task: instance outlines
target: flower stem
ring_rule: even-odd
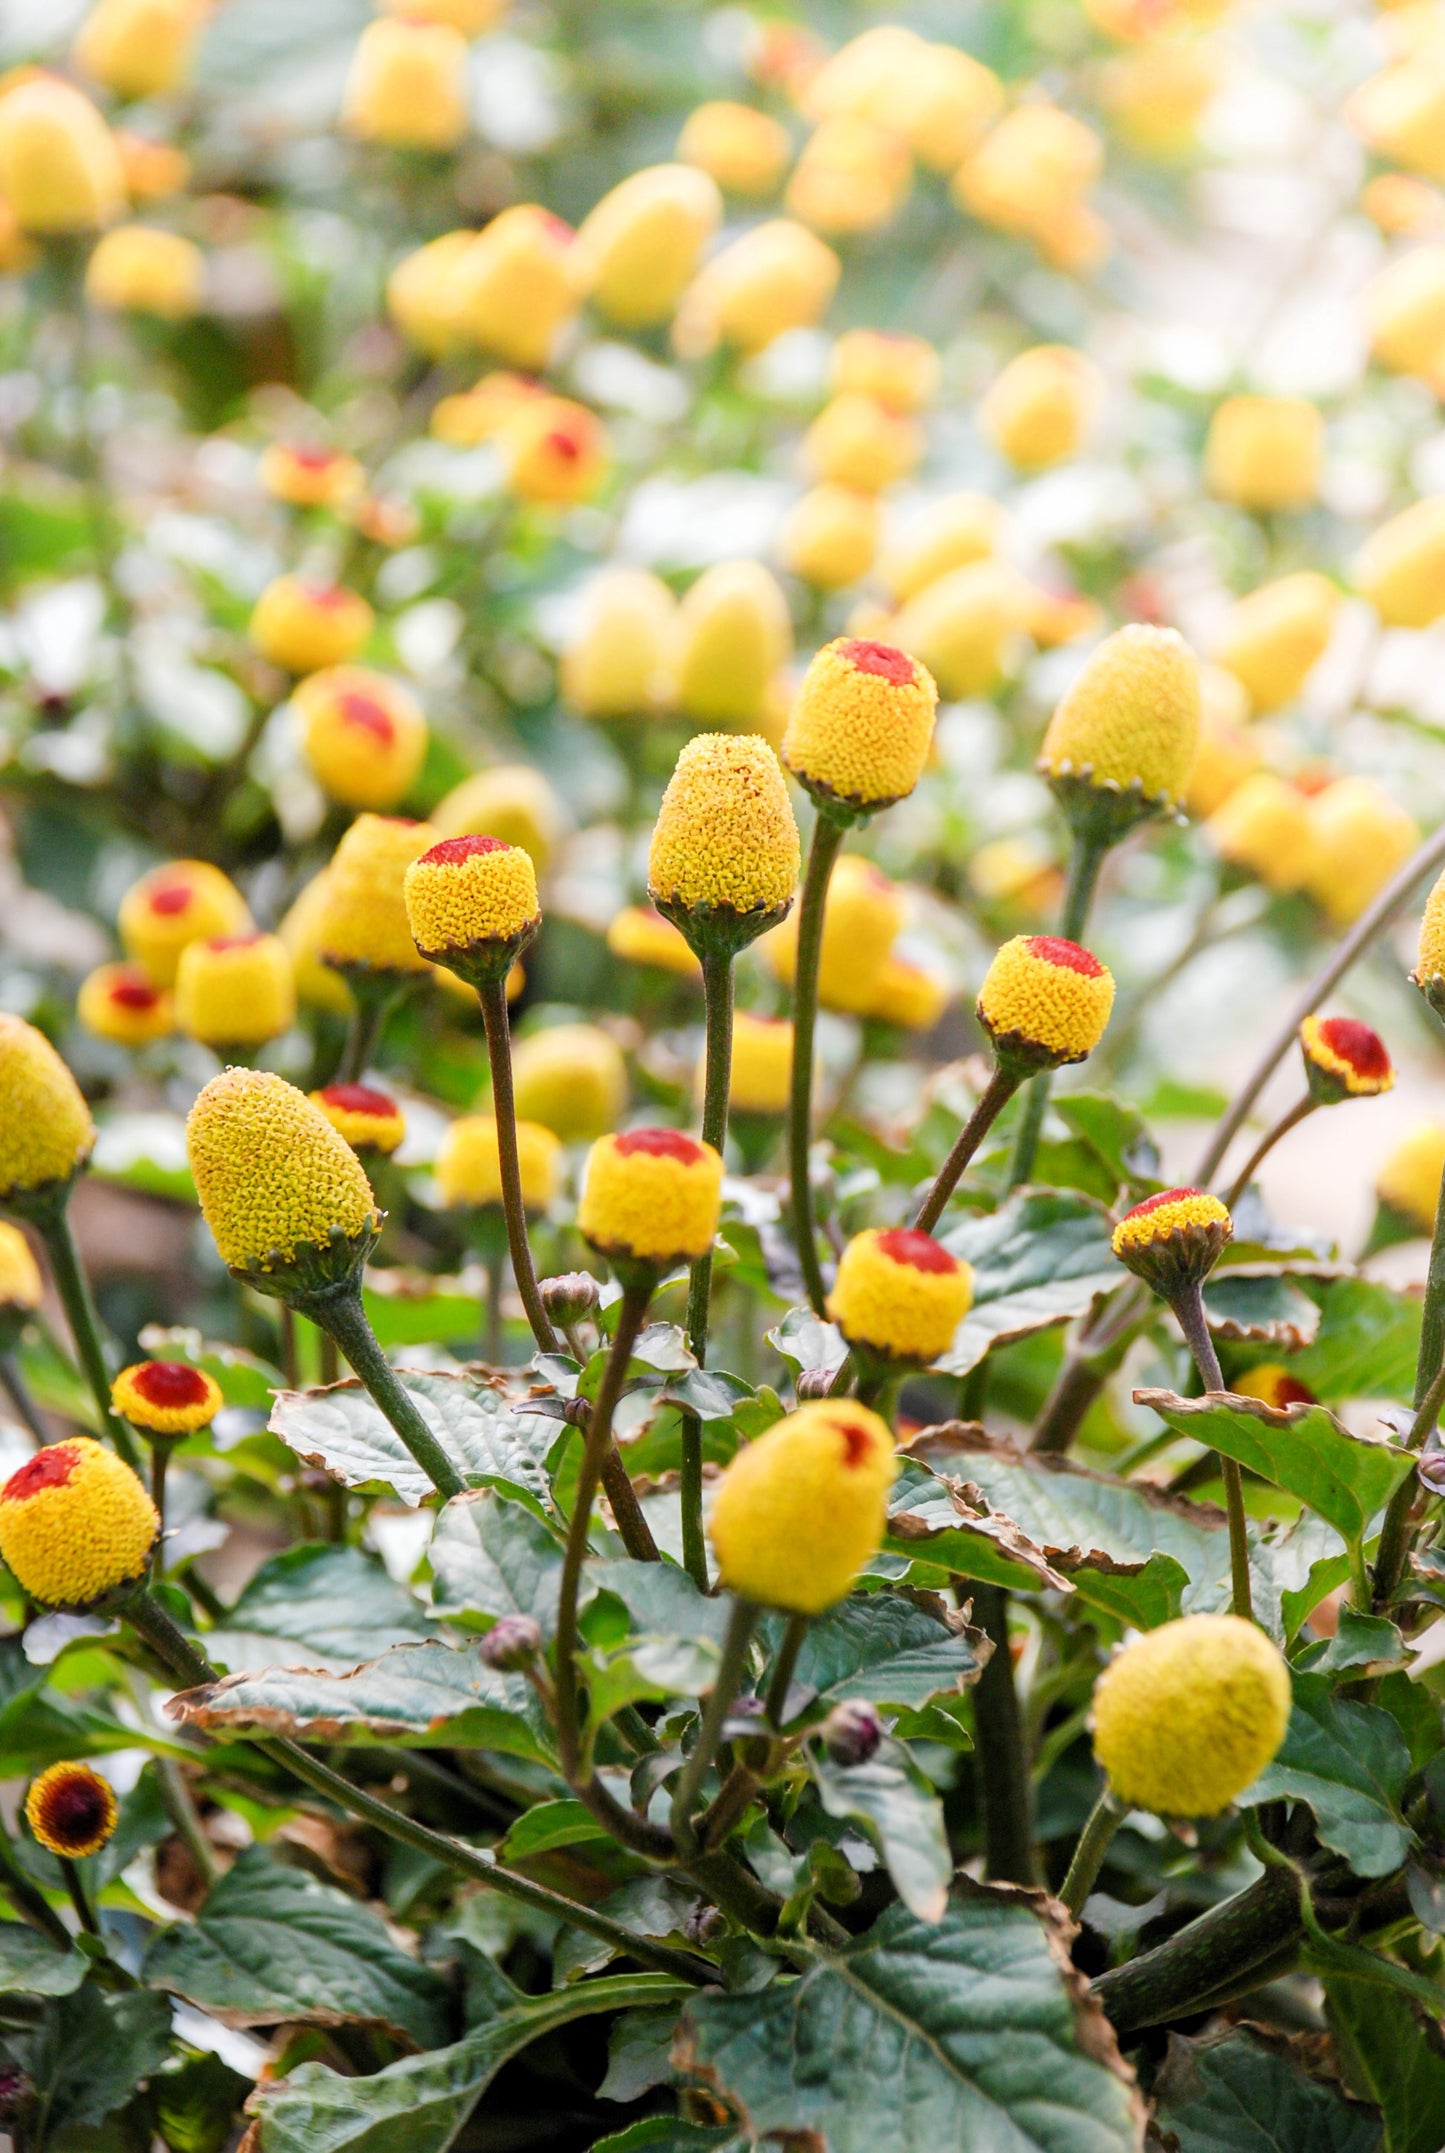
[[[218,1873],[215,1857],[178,1764],[173,1757],[158,1756],[155,1760],[158,1785],[166,1811],[186,1849],[202,1883],[207,1890],[215,1883]]]
[[[765,1716],[770,1726],[777,1730],[782,1728],[789,1693],[799,1654],[807,1632],[809,1616],[793,1613],[788,1619],[776,1659],[771,1670],[765,1700]]]
[[[710,951],[702,957],[706,1033],[701,1139],[722,1154],[727,1134],[733,1022],[733,958],[729,951]],[[682,1420],[680,1491],[684,1566],[700,1591],[708,1591],[709,1579],[702,1511],[703,1436],[701,1419],[688,1413]],[[693,1264],[690,1275],[687,1324],[689,1346],[701,1368],[706,1362],[712,1271],[711,1249]]]
[[[1106,1785],[1095,1805],[1079,1838],[1059,1894],[1063,1903],[1074,1916],[1080,1913],[1096,1881],[1109,1847],[1126,1813],[1125,1808]]]
[[[1085,930],[1101,867],[1110,847],[1110,840],[1084,822],[1075,827],[1071,850],[1069,876],[1059,933],[1062,938],[1078,942]],[[1031,1178],[1054,1072],[1047,1068],[1033,1078],[1026,1097],[1008,1177],[1010,1190]]]
[[[1230,1546],[1233,1614],[1244,1619],[1253,1621],[1247,1527],[1241,1471],[1237,1461],[1219,1453],[1226,1500]],[[1171,1298],[1171,1306],[1183,1332],[1206,1392],[1223,1393],[1225,1386],[1206,1318],[1201,1287],[1196,1281]]]
[[[0,1383],[19,1418],[39,1446],[44,1447],[51,1439],[13,1353],[0,1353]]]
[[[98,1320],[88,1281],[75,1244],[64,1194],[26,1213],[42,1238],[56,1286],[70,1327],[75,1348],[99,1412],[101,1428],[125,1463],[138,1472],[140,1468],[139,1452],[127,1426],[116,1413],[110,1397],[110,1378],[99,1336]]]
[[[1035,1843],[1033,1790],[1024,1724],[1015,1683],[1008,1626],[1009,1595],[1002,1587],[982,1583],[972,1587],[975,1617],[995,1647],[972,1690],[985,1854],[985,1873],[989,1881],[1031,1886],[1040,1881]]]
[[[504,980],[493,980],[477,988],[485,1026],[492,1082],[493,1104],[507,1233],[514,1277],[537,1345],[545,1353],[563,1350],[541,1300],[528,1237],[518,1156],[508,1014]]]
[[[914,1220],[915,1229],[928,1233],[932,1232],[957,1184],[991,1126],[1020,1083],[1020,1075],[996,1065],[988,1084],[979,1098]]]
[[[1308,1092],[1265,1133],[1235,1178],[1223,1200],[1227,1208],[1232,1210],[1244,1193],[1262,1161],[1284,1137],[1310,1115],[1319,1103]]]
[[[419,1468],[445,1500],[465,1492],[467,1481],[443,1448],[386,1359],[365,1315],[359,1283],[349,1283],[345,1289],[308,1299],[301,1310],[333,1339]]]
[[[813,1065],[819,971],[826,899],[833,868],[844,838],[844,826],[823,812],[816,819],[799,909],[793,1005],[794,1028],[789,1127],[791,1194],[795,1240],[809,1301],[817,1314],[823,1316],[826,1292],[815,1239],[810,1164]]]
[[[71,1937],[60,1917],[30,1877],[21,1869],[2,1821],[0,1821],[0,1894],[9,1899],[14,1910],[61,1948],[68,1950],[71,1946]]]
[[[100,1938],[101,1932],[95,1912],[91,1906],[75,1863],[72,1859],[61,1855],[59,1862],[64,1884],[82,1930],[93,1937]]]
[[[697,1851],[697,1841],[693,1820],[703,1780],[716,1753],[727,1716],[737,1695],[760,1610],[749,1600],[734,1598],[717,1671],[702,1717],[699,1733],[676,1784],[671,1811],[671,1828],[681,1850],[688,1856]]]

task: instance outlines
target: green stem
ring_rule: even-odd
[[[437,1439],[387,1361],[364,1312],[359,1283],[353,1283],[340,1291],[316,1297],[305,1302],[303,1312],[333,1339],[421,1471],[445,1500],[465,1492],[468,1484]]]
[[[1415,1419],[1407,1439],[1411,1448],[1420,1450],[1432,1434],[1445,1393],[1445,1177],[1442,1173],[1428,1267],[1413,1396]],[[1415,1508],[1421,1489],[1413,1471],[1394,1492],[1386,1509],[1376,1555],[1373,1600],[1377,1611],[1388,1609],[1404,1575],[1409,1552]]]
[[[19,1865],[8,1835],[0,1822],[0,1893],[9,1898],[15,1911],[61,1948],[67,1950],[71,1947],[71,1937],[63,1922],[40,1890]]]
[[[90,1903],[74,1861],[62,1855],[58,1860],[66,1890],[82,1930],[93,1937],[100,1938],[101,1932],[96,1915]]]
[[[1109,840],[1080,825],[1073,833],[1068,882],[1059,933],[1062,938],[1078,942],[1084,933],[1102,865],[1109,849]],[[1026,1098],[1008,1178],[1010,1189],[1030,1180],[1054,1074],[1047,1068],[1032,1079]]]
[[[295,1391],[302,1387],[295,1312],[284,1302],[279,1304],[279,1327],[283,1383],[287,1389]]]
[[[769,1725],[776,1729],[782,1729],[788,1696],[800,1651],[807,1632],[809,1616],[795,1613],[789,1616],[776,1659],[770,1673],[765,1700],[765,1716]]]
[[[51,1439],[13,1353],[0,1353],[0,1382],[18,1417],[39,1446],[44,1447]]]
[[[1080,1913],[1097,1879],[1109,1847],[1127,1811],[1107,1786],[1092,1810],[1078,1841],[1059,1894],[1063,1904],[1076,1916]]]
[[[1033,1789],[1023,1719],[1016,1688],[1009,1639],[1009,1593],[994,1584],[972,1585],[975,1616],[995,1647],[972,1691],[985,1855],[985,1872],[989,1881],[1032,1886],[1040,1880],[1035,1842]]]
[[[1107,1379],[1122,1362],[1134,1337],[1151,1320],[1152,1312],[1148,1290],[1132,1278],[1113,1291],[1094,1317],[1086,1320],[1067,1353],[1065,1363],[1036,1424],[1031,1449],[1044,1456],[1066,1452],[1082,1420]]]
[[[1222,1999],[1249,1989],[1255,1968],[1274,1960],[1283,1948],[1302,1937],[1298,1877],[1273,1866],[1245,1890],[1210,1911],[1164,1943],[1096,1979],[1092,1989],[1119,2034],[1191,2016],[1201,1999]]]
[[[680,1848],[687,1856],[697,1852],[697,1839],[693,1822],[703,1780],[717,1751],[726,1718],[736,1698],[746,1668],[749,1649],[760,1612],[755,1603],[739,1598],[733,1600],[717,1672],[704,1709],[698,1736],[678,1778],[671,1810],[671,1828]]]
[[[1259,1166],[1281,1139],[1310,1115],[1320,1103],[1308,1092],[1265,1133],[1236,1176],[1223,1200],[1231,1211],[1243,1195]]]
[[[820,1317],[825,1313],[826,1290],[816,1245],[810,1169],[812,1089],[818,982],[826,899],[832,873],[845,833],[844,826],[821,811],[816,821],[799,907],[793,1006],[794,1037],[788,1138],[794,1235],[809,1302]]]
[[[354,1005],[341,1061],[335,1081],[339,1083],[358,1083],[375,1059],[388,1015],[405,990],[405,983],[394,974],[375,971],[365,966],[340,966],[352,994]]]
[[[914,1220],[914,1228],[928,1233],[932,1232],[959,1180],[989,1129],[1022,1080],[1019,1074],[996,1064],[992,1077],[975,1106]]]
[[[727,1135],[733,1023],[733,960],[730,952],[709,951],[702,958],[705,1011],[705,1054],[701,1139],[722,1154]],[[684,1566],[700,1591],[708,1592],[709,1580],[702,1502],[703,1437],[701,1419],[688,1413],[682,1420],[680,1491]],[[687,1317],[688,1342],[701,1368],[706,1363],[713,1257],[710,1249],[691,1268]]]
[[[151,1457],[150,1470],[151,1497],[159,1519],[153,1565],[158,1573],[164,1567],[163,1544],[166,1529],[166,1487],[169,1461],[173,1443],[164,1437],[152,1436],[150,1442]]]
[[[75,1348],[99,1412],[101,1428],[125,1463],[138,1472],[142,1461],[129,1429],[116,1413],[110,1397],[110,1377],[100,1340],[97,1314],[73,1236],[64,1193],[27,1213],[43,1240],[53,1276],[70,1327]]]
[[[486,1030],[505,1217],[513,1273],[536,1343],[543,1352],[558,1353],[563,1349],[543,1306],[531,1254],[523,1200],[517,1144],[509,1023],[504,980],[484,983],[477,991]]]
[[[1219,1453],[1225,1495],[1230,1544],[1233,1613],[1242,1619],[1253,1620],[1247,1525],[1241,1471],[1236,1460]],[[1206,1392],[1222,1392],[1226,1387],[1208,1327],[1201,1288],[1197,1281],[1173,1297],[1170,1304],[1183,1332]]]

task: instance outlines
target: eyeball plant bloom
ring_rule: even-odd
[[[482,1207],[502,1204],[503,1194],[496,1120],[490,1114],[461,1117],[448,1126],[434,1163],[437,1183],[444,1202],[450,1206]],[[540,1123],[522,1120],[515,1125],[523,1205],[530,1211],[543,1212],[555,1201],[561,1182],[563,1151],[560,1139]]]
[[[261,594],[252,613],[249,626],[250,639],[261,655],[283,670],[301,675],[344,664],[356,657],[371,635],[374,617],[369,603],[353,590],[332,584],[309,581],[289,573],[272,581]]]
[[[651,906],[626,906],[616,913],[608,926],[606,939],[609,950],[624,961],[645,965],[681,977],[695,980],[701,977],[701,962],[678,927]]]
[[[1214,654],[1218,662],[1239,679],[1247,691],[1255,714],[1268,713],[1292,701],[1329,644],[1340,601],[1340,592],[1324,575],[1302,570],[1269,583],[1238,601],[1229,612]]]
[[[783,775],[773,750],[758,737],[713,732],[694,737],[683,748],[660,805],[649,854],[649,898],[660,913],[677,927],[700,958],[734,953],[782,918],[792,904],[800,869],[800,842]]]
[[[116,1794],[107,1780],[84,1763],[64,1761],[52,1765],[36,1777],[25,1794],[25,1818],[36,1841],[57,1857],[69,1860],[83,1859],[100,1851],[112,1837],[120,1815]]]
[[[400,1108],[389,1094],[364,1084],[340,1082],[310,1093],[309,1097],[353,1150],[389,1156],[401,1144],[405,1134],[405,1120]]]
[[[866,1015],[873,1010],[893,945],[904,923],[905,909],[902,891],[872,862],[856,854],[844,854],[837,863],[826,898],[817,992],[822,1007],[849,1014]],[[791,986],[795,979],[798,931],[796,917],[791,917],[767,936],[762,948],[772,969],[783,983]]]
[[[602,423],[583,405],[558,397],[542,397],[520,405],[498,431],[497,444],[509,489],[521,500],[542,505],[567,506],[589,499],[600,487],[608,465],[608,439]]]
[[[181,954],[175,985],[175,1011],[178,1027],[190,1037],[219,1050],[254,1048],[280,1036],[296,1018],[296,991],[291,959],[283,941],[276,935],[255,933],[190,942]]]
[[[426,970],[427,958],[418,951],[411,929],[404,891],[406,871],[437,839],[432,826],[364,813],[354,822],[341,841],[326,872],[325,895],[318,928],[319,951],[324,960],[353,980],[365,973],[382,973],[399,983]]]
[[[1388,1051],[1377,1033],[1370,1026],[1349,1017],[1320,1017],[1312,1015],[1302,1021],[1299,1035],[1310,1093],[1317,1104],[1336,1104],[1348,1098],[1377,1096],[1394,1088],[1395,1073]]]
[[[90,1111],[71,1072],[42,1033],[17,1016],[0,1011],[0,1205],[23,1212],[65,1188],[90,1157],[96,1134]]]
[[[1116,835],[1154,811],[1171,811],[1184,794],[1197,748],[1201,702],[1199,668],[1191,649],[1174,630],[1133,624],[1112,634],[1094,651],[1056,709],[1045,734],[1038,765],[1070,812],[1100,814]]]
[[[678,158],[708,173],[727,192],[747,199],[762,198],[775,190],[788,166],[792,145],[786,129],[777,119],[748,105],[726,100],[714,100],[696,106],[688,116],[677,143]]]
[[[429,820],[442,837],[488,835],[520,848],[529,855],[539,877],[544,873],[564,833],[567,819],[556,792],[540,771],[527,764],[499,764],[463,780],[437,806]]]
[[[126,1367],[112,1383],[112,1399],[117,1412],[147,1435],[174,1439],[209,1426],[225,1401],[219,1385],[206,1371],[186,1362],[148,1360]]]
[[[1095,425],[1104,400],[1105,384],[1099,369],[1086,355],[1061,345],[1040,345],[1020,354],[1003,369],[984,394],[978,409],[979,423],[987,437],[1007,460],[1022,471],[1041,471],[1079,454]]]
[[[124,175],[114,138],[94,104],[76,88],[55,75],[38,73],[9,88],[0,100],[0,199],[8,204],[20,232],[41,235],[93,232],[114,221],[124,205]]]
[[[826,813],[847,821],[882,809],[911,793],[924,769],[932,743],[938,691],[929,672],[905,652],[889,644],[844,637],[824,647],[812,660],[796,697],[782,745],[783,761]]]
[[[347,131],[361,139],[400,148],[437,151],[455,149],[468,128],[465,74],[468,50],[460,32],[447,24],[404,18],[383,18],[367,24],[358,41],[347,82],[342,122]]]
[[[86,267],[85,294],[88,303],[100,309],[149,314],[168,321],[184,321],[199,312],[205,285],[205,257],[194,244],[177,234],[140,225],[126,225],[101,236]]]
[[[570,263],[579,288],[605,317],[624,327],[638,327],[668,320],[696,270],[702,251],[722,221],[723,205],[716,183],[690,162],[650,166],[629,175],[598,202],[577,230]]]
[[[119,906],[117,927],[128,955],[138,962],[158,987],[170,987],[174,984],[182,951],[192,940],[242,934],[252,927],[248,908],[239,891],[225,874],[205,861],[176,860],[150,870],[127,890]]]
[[[96,0],[81,26],[71,52],[80,70],[124,100],[163,96],[181,86],[187,79],[205,8],[196,0]]]
[[[1027,1072],[1083,1061],[1098,1045],[1108,1023],[1114,1000],[1113,976],[1090,951],[1060,936],[1015,937],[998,949],[977,995],[976,1014],[990,1037],[1000,1064]]]
[[[1255,876],[1268,888],[1284,893],[1302,888],[1314,872],[1316,843],[1307,800],[1298,788],[1271,771],[1260,769],[1245,776],[1208,818],[1208,834],[1224,861]]]
[[[514,1096],[517,1116],[541,1123],[564,1142],[592,1141],[614,1126],[625,1109],[628,1092],[627,1068],[621,1049],[608,1033],[593,1025],[566,1024],[531,1033],[516,1043],[513,1055]]]
[[[1205,479],[1210,490],[1220,498],[1255,511],[1302,509],[1317,499],[1324,444],[1324,419],[1316,406],[1298,397],[1242,395],[1228,398],[1214,412],[1205,446]]]
[[[1233,1225],[1229,1210],[1217,1197],[1198,1189],[1183,1187],[1157,1193],[1127,1211],[1113,1230],[1112,1247],[1115,1258],[1168,1299],[1206,1277],[1233,1236]]]
[[[744,1598],[795,1613],[817,1615],[847,1594],[884,1535],[888,1492],[897,1474],[892,1434],[880,1416],[849,1398],[817,1400],[800,1407],[740,1450],[722,1476],[711,1511],[710,1530],[723,1586]]]
[[[834,345],[828,382],[835,394],[859,393],[895,412],[915,412],[934,402],[939,391],[942,365],[937,349],[924,338],[901,333],[862,328],[846,331]]]
[[[843,1250],[826,1311],[851,1346],[890,1364],[928,1366],[950,1349],[958,1327],[972,1303],[973,1271],[925,1232],[903,1228],[866,1231],[852,1237]]]
[[[154,1503],[133,1471],[113,1452],[89,1437],[72,1437],[43,1448],[16,1470],[0,1491],[0,1555],[25,1591],[46,1608],[83,1611],[144,1577],[160,1526]]]
[[[495,836],[467,835],[442,839],[420,855],[406,870],[403,893],[415,946],[428,961],[443,965],[475,986],[504,980],[516,958],[536,934],[540,919],[535,870],[528,852]]]
[[[1223,1811],[1258,1778],[1283,1743],[1291,1708],[1290,1674],[1280,1651],[1257,1625],[1230,1615],[1195,1615],[1166,1623],[1125,1647],[1100,1676],[1093,1696],[1094,1751],[1115,1795],[1124,1803],[1168,1817],[1208,1817]]]
[[[328,797],[349,808],[382,811],[398,806],[410,790],[425,759],[428,737],[427,722],[415,697],[402,684],[369,668],[338,666],[320,670],[299,683],[291,700],[302,724],[302,747],[308,766]]]
[[[694,1262],[710,1253],[717,1230],[721,1195],[722,1161],[716,1150],[673,1129],[644,1128],[598,1139],[588,1157],[577,1223],[580,1233],[620,1268],[631,1266],[660,1271],[677,1264]]]
[[[793,1055],[793,1025],[787,1020],[762,1017],[744,1010],[734,1015],[728,1101],[734,1115],[780,1116],[788,1109]]]
[[[1387,626],[1421,629],[1430,626],[1445,613],[1445,496],[1436,495],[1416,502],[1378,528],[1363,545],[1354,564],[1354,582]]]
[[[102,965],[86,976],[77,993],[76,1011],[79,1022],[94,1035],[128,1047],[139,1047],[171,1035],[175,1025],[172,996],[168,990],[156,985],[144,968],[135,963],[119,962]]]
[[[29,1243],[20,1229],[7,1221],[0,1221],[0,1340],[7,1339],[12,1344],[27,1319],[40,1308],[44,1295],[43,1281]]]
[[[365,487],[365,470],[356,459],[327,447],[283,440],[269,444],[259,460],[258,473],[263,490],[273,498],[296,507],[339,509],[354,501]]]
[[[677,610],[675,641],[675,695],[680,710],[697,725],[736,727],[748,731],[768,730],[769,704],[779,674],[792,652],[792,626],[787,601],[775,578],[757,561],[722,562],[706,570],[685,594]]]
[[[1433,1231],[1445,1173],[1445,1125],[1433,1121],[1415,1126],[1394,1148],[1377,1172],[1375,1188],[1380,1202],[1418,1232],[1428,1235]]]
[[[1437,1015],[1445,1017],[1445,872],[1432,885],[1423,913],[1419,935],[1416,967],[1410,975],[1411,981],[1425,997]]]

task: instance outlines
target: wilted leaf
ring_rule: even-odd
[[[939,1236],[952,1253],[967,1260],[974,1272],[974,1301],[948,1353],[936,1364],[947,1373],[966,1374],[995,1346],[1083,1315],[1098,1296],[1119,1285],[1122,1274],[1111,1249],[1112,1222],[1104,1205],[1078,1192],[1030,1189],[1013,1196],[994,1213],[962,1219]]]
[[[1291,1355],[1315,1337],[1320,1323],[1320,1305],[1287,1277],[1243,1275],[1226,1271],[1214,1274],[1204,1287],[1205,1309],[1211,1331],[1225,1339],[1265,1342]]]
[[[303,1543],[268,1559],[257,1571],[221,1625],[206,1635],[207,1655],[232,1672],[302,1664],[343,1674],[399,1643],[415,1642],[432,1634],[435,1627],[419,1604],[378,1562],[355,1547]]]
[[[1027,1591],[1045,1585],[1067,1592],[1072,1584],[1050,1564],[1046,1556],[1011,1520],[964,1501],[960,1491],[917,1459],[906,1458],[891,1492],[885,1544],[885,1552],[943,1571]]]
[[[1193,2041],[1171,2035],[1167,2060],[1156,2087],[1156,2126],[1163,2142],[1177,2145],[1178,2153],[1379,2153],[1383,2138],[1376,2111],[1347,2100],[1338,2086],[1310,2074],[1282,2040],[1269,2040],[1242,2028],[1214,2040]]]
[[[938,1602],[931,1606],[905,1594],[887,1591],[852,1595],[809,1624],[796,1665],[794,1682],[814,1689],[822,1702],[858,1697],[879,1705],[920,1706],[941,1692],[961,1690],[976,1680],[991,1651],[990,1641],[979,1632],[947,1623]],[[765,1628],[772,1650],[781,1641],[782,1623],[773,1617]]]
[[[1342,1856],[1359,1876],[1383,1877],[1403,1862],[1416,1836],[1404,1820],[1400,1804],[1410,1767],[1408,1747],[1393,1716],[1382,1709],[1337,1697],[1324,1675],[1294,1673],[1294,1706],[1282,1748],[1241,1800],[1252,1805],[1279,1798],[1304,1800],[1312,1808],[1321,1840]]]
[[[494,1486],[532,1505],[541,1516],[549,1513],[552,1499],[544,1463],[560,1437],[555,1419],[516,1410],[495,1390],[472,1375],[406,1371],[405,1387],[458,1471],[473,1484]],[[366,1391],[353,1378],[318,1390],[278,1392],[268,1426],[306,1462],[325,1470],[349,1488],[392,1491],[403,1501],[416,1506],[433,1494],[432,1486]]]

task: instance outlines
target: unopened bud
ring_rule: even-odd
[[[542,1634],[538,1622],[531,1616],[520,1613],[501,1617],[480,1642],[479,1654],[485,1665],[497,1671],[524,1672],[536,1658],[541,1648]]]
[[[844,1699],[830,1711],[822,1726],[822,1736],[828,1756],[837,1764],[849,1766],[865,1763],[875,1754],[883,1738],[883,1726],[875,1707],[865,1699]]]
[[[685,1939],[694,1945],[703,1946],[709,1944],[725,1927],[725,1917],[716,1905],[703,1904],[694,1908],[684,1921],[683,1932]]]
[[[573,1272],[544,1279],[540,1284],[540,1293],[544,1308],[555,1325],[567,1329],[593,1315],[599,1306],[599,1288],[596,1280],[586,1272]]]
[[[795,1383],[795,1392],[799,1404],[818,1400],[829,1396],[835,1372],[824,1367],[800,1370]]]

